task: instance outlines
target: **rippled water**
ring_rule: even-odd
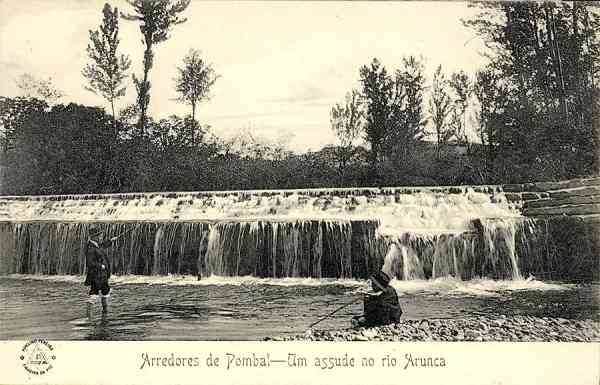
[[[157,277],[129,276],[112,278],[111,312],[105,317],[101,315],[99,302],[91,320],[84,317],[88,289],[82,285],[83,276],[40,277],[24,276],[0,277],[0,339],[28,339],[34,337],[71,340],[94,339],[125,340],[260,340],[268,336],[303,333],[311,324],[340,306],[355,299],[348,293],[365,282],[358,280],[262,279],[248,277],[232,278],[211,277],[201,281],[188,277]],[[426,281],[394,281],[393,285],[398,291],[405,318],[413,319],[463,317],[482,314],[491,315],[508,315],[519,314],[584,319],[600,319],[600,284],[578,285],[542,282],[533,280],[509,281],[476,280],[464,282],[448,278]],[[336,329],[348,327],[351,316],[362,312],[362,303],[358,301],[317,325],[317,329]]]

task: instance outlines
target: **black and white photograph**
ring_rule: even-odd
[[[20,358],[27,372],[42,373],[59,354],[52,341],[180,341],[343,342],[355,349],[365,342],[486,343],[563,342],[596,345],[600,342],[600,6],[592,1],[359,2],[140,0],[0,0],[0,341],[31,341]],[[416,366],[444,366],[444,359],[418,358]]]

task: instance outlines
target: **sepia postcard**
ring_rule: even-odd
[[[599,384],[600,368],[600,8],[594,1],[374,1],[25,0],[0,2],[0,358],[3,364],[0,384],[325,384],[455,383],[460,384]]]

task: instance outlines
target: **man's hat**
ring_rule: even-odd
[[[370,277],[371,283],[372,282],[382,290],[384,290],[388,286],[391,279],[387,274],[382,271],[379,271],[379,272]]]

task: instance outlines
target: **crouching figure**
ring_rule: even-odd
[[[354,316],[351,322],[353,327],[366,327],[386,325],[399,322],[402,312],[396,291],[393,287],[389,285],[391,279],[385,272],[381,271],[371,277],[370,280],[372,291],[361,292],[364,294],[364,314],[360,316]]]

